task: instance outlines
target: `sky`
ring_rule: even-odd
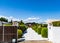
[[[39,22],[46,21],[44,20],[51,19],[60,19],[60,1],[58,0],[0,0],[0,17],[4,17],[9,19],[10,20],[11,19],[16,20],[20,21],[18,20],[23,20],[25,22],[31,21],[32,23],[32,21]]]

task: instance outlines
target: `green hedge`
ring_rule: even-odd
[[[41,34],[41,31],[42,29],[40,25],[34,25],[36,26],[32,26],[32,29],[39,34]]]
[[[53,26],[60,26],[60,21],[54,21],[56,22],[52,22]]]
[[[47,38],[48,36],[48,29],[46,28],[42,28],[41,33],[42,37],[43,37]]]
[[[48,36],[48,32],[47,25],[43,24],[45,25],[40,26],[42,25],[36,25],[32,26],[32,29],[39,34],[43,35],[41,36],[47,38]]]
[[[27,28],[27,26],[25,25],[21,25],[20,24],[19,29],[21,29],[23,33]]]
[[[37,31],[37,26],[32,26],[32,28],[36,33]]]
[[[23,34],[21,30],[19,29],[17,30],[18,34],[18,38],[21,38]]]
[[[41,34],[41,32],[42,28],[37,28],[37,33],[40,34]]]

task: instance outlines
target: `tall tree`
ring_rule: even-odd
[[[8,22],[8,19],[7,19],[3,17],[2,18],[1,16],[0,21]]]
[[[24,21],[23,23],[22,19],[19,23],[19,25],[24,25]]]

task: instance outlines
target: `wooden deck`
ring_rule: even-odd
[[[34,41],[33,39],[32,41],[28,41],[18,42],[21,43],[53,43],[45,40],[36,40]]]

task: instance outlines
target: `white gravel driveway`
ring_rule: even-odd
[[[26,32],[23,36],[25,40],[47,40],[47,38],[42,38],[40,34],[39,36],[32,28],[28,28],[27,30],[27,34]]]

